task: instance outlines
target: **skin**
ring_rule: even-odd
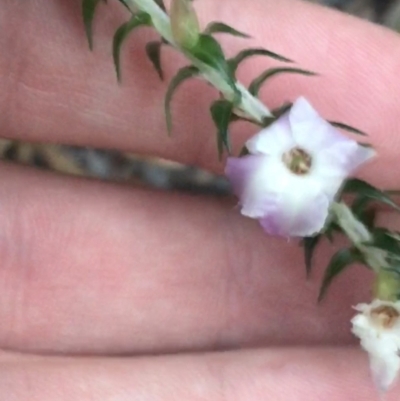
[[[117,400],[209,400],[213,401],[308,400],[375,400],[365,355],[356,346],[349,332],[353,304],[370,300],[370,273],[356,266],[337,279],[323,304],[315,304],[323,267],[334,250],[326,244],[317,251],[316,268],[311,279],[306,282],[301,251],[295,242],[266,237],[256,222],[240,217],[234,200],[169,193],[67,177],[2,163],[0,171],[0,294],[0,398],[8,401]],[[224,170],[216,155],[215,134],[207,109],[216,92],[201,83],[189,82],[175,96],[173,108],[175,126],[173,138],[166,137],[162,105],[166,84],[159,81],[144,56],[143,45],[156,35],[145,29],[131,36],[123,54],[123,86],[116,85],[110,52],[112,33],[127,17],[122,7],[114,2],[100,6],[95,25],[95,51],[89,54],[80,16],[80,1],[24,1],[3,0],[0,14],[0,133],[9,138],[121,149],[197,165],[219,174]],[[253,35],[251,42],[220,36],[229,56],[245,46],[263,46],[296,60],[299,66],[320,72],[320,78],[284,76],[271,82],[260,94],[271,108],[302,94],[327,118],[342,121],[367,131],[380,157],[361,171],[361,176],[382,187],[399,188],[398,175],[392,173],[398,164],[399,137],[400,40],[397,35],[382,28],[312,5],[292,0],[247,0],[245,8],[242,0],[204,0],[195,4],[203,27],[210,20],[221,20]],[[256,57],[240,69],[239,78],[246,82],[274,62]],[[237,123],[232,132],[236,149],[254,132],[254,127]],[[167,49],[162,59],[168,79],[183,61]],[[399,218],[385,211],[381,222],[396,227]],[[386,400],[396,399],[393,391]]]

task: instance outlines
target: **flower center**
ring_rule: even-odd
[[[389,329],[393,327],[397,320],[400,316],[400,314],[397,309],[391,306],[387,305],[383,305],[376,308],[371,311],[371,316],[376,322],[378,324],[384,328]]]
[[[282,160],[289,170],[298,175],[303,175],[308,173],[311,167],[312,163],[312,158],[307,152],[300,148],[296,147],[287,152],[282,155]]]

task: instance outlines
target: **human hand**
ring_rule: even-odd
[[[0,297],[0,400],[14,401],[111,400],[299,400],[320,400],[322,395],[330,400],[375,399],[368,377],[366,355],[347,347],[352,342],[350,332],[351,306],[367,298],[367,271],[354,269],[338,279],[322,306],[316,306],[320,271],[306,282],[300,247],[265,235],[256,222],[242,218],[230,201],[175,193],[159,192],[60,176],[2,163],[0,197],[1,242]],[[173,105],[175,128],[173,138],[166,137],[162,104],[165,84],[159,82],[144,56],[143,45],[153,34],[146,31],[134,33],[123,53],[123,86],[116,85],[110,52],[112,33],[124,18],[124,11],[116,3],[101,7],[96,17],[94,53],[88,52],[80,16],[80,2],[15,1],[3,0],[0,16],[0,131],[3,136],[25,140],[46,141],[119,149],[164,157],[222,173],[223,165],[216,156],[215,133],[206,108],[215,93],[201,83],[190,82],[176,94]],[[368,132],[381,157],[365,171],[370,181],[382,187],[398,187],[398,178],[391,172],[397,166],[400,52],[398,35],[343,15],[291,0],[269,1],[202,1],[195,5],[203,22],[221,20],[255,36],[258,44],[296,60],[300,66],[322,73],[320,78],[282,77],[271,83],[263,97],[272,108],[301,94],[307,96],[327,118],[343,121]],[[240,79],[248,80],[269,63],[263,59],[252,60],[240,72]],[[237,123],[232,134],[238,148],[251,133],[249,127]],[[165,71],[169,77],[180,64],[169,49],[165,49]],[[232,54],[247,43],[225,38],[227,52]],[[316,264],[324,264],[329,253],[320,248]],[[396,224],[394,215],[387,214],[381,218]]]

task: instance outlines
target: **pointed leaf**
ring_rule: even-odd
[[[390,231],[384,228],[377,228],[372,232],[373,238],[371,245],[375,247],[386,251],[390,253],[399,257],[400,255],[400,243]]]
[[[166,8],[163,0],[155,0],[155,2],[165,13],[166,9]]]
[[[381,202],[385,204],[394,208],[395,210],[400,211],[400,207],[393,201],[390,198],[385,192],[378,189],[366,182],[359,179],[353,178],[346,181],[344,185],[342,190],[342,194],[347,193],[361,195],[368,198],[372,201],[376,201]]]
[[[250,36],[233,28],[226,24],[221,22],[212,22],[208,24],[203,33],[208,35],[218,33],[227,33],[232,35],[235,36],[246,38],[250,38]]]
[[[92,25],[97,5],[99,4],[100,0],[83,0],[82,3],[82,15],[86,34],[89,45],[90,50],[94,49],[93,48],[93,40]]]
[[[334,235],[337,233],[343,233],[343,231],[341,227],[333,220],[329,222],[324,229],[323,233],[328,239],[332,244],[334,241]]]
[[[304,256],[306,268],[306,272],[308,278],[309,277],[311,273],[312,267],[312,260],[314,252],[318,244],[322,237],[322,235],[321,234],[311,237],[307,237],[303,238],[302,243],[302,244],[304,248]]]
[[[367,134],[360,130],[346,124],[334,121],[329,121],[329,123],[333,126],[337,128],[342,129],[347,131],[358,135],[367,136]]]
[[[228,84],[229,84],[238,96],[241,94],[237,91],[234,78],[230,70],[222,49],[219,43],[212,36],[204,34],[200,34],[197,42],[195,46],[190,49],[191,54],[198,59],[209,66],[220,72],[220,73]]]
[[[291,109],[293,103],[287,102],[281,106],[272,110],[271,111],[273,115],[273,117],[265,117],[263,120],[262,125],[263,127],[267,127],[273,123],[280,117]]]
[[[363,257],[357,249],[351,248],[346,249],[342,249],[335,253],[331,259],[326,269],[318,298],[318,303],[322,300],[326,294],[326,292],[333,280],[335,278],[346,269],[346,268],[355,263],[363,263]]]
[[[235,114],[237,113],[232,113],[231,118],[231,122],[241,121],[246,122],[253,124],[260,125],[260,122],[252,119],[250,118],[244,117],[243,115]]]
[[[146,44],[146,53],[148,57],[156,71],[159,76],[160,79],[163,80],[163,73],[161,65],[161,51],[162,41],[151,41]]]
[[[133,11],[130,9],[128,4],[126,0],[119,0],[122,5],[131,12]]]
[[[249,92],[255,96],[257,96],[260,89],[263,84],[270,78],[277,75],[285,73],[297,74],[309,76],[314,76],[318,74],[310,71],[297,68],[285,67],[275,68],[269,69],[265,71],[252,81],[249,87]]]
[[[217,128],[217,139],[219,158],[221,159],[223,153],[224,147],[230,154],[231,148],[228,133],[229,124],[231,120],[231,117],[233,108],[233,104],[229,101],[222,99],[223,100],[218,100],[213,103],[210,108],[212,118]]]
[[[133,15],[130,20],[119,27],[115,33],[113,40],[113,56],[118,82],[121,78],[120,63],[120,54],[122,45],[124,41],[132,31],[136,28],[140,26],[149,26],[151,22],[150,16],[146,13],[138,13],[140,14]]]
[[[287,62],[293,62],[293,61],[278,54],[262,48],[250,48],[244,50],[240,52],[234,57],[228,60],[229,65],[233,74],[235,74],[239,64],[245,60],[250,57],[257,56],[266,56],[280,61]]]
[[[358,195],[354,200],[351,206],[351,210],[358,220],[360,220],[363,224],[367,226],[368,229],[373,229],[376,215],[376,210],[369,208],[371,202],[370,198],[362,195]]]
[[[199,74],[198,68],[194,66],[186,66],[181,68],[173,78],[169,84],[166,94],[164,103],[166,118],[168,133],[170,136],[172,129],[172,121],[170,108],[170,104],[174,93],[178,86],[186,80],[195,76]]]

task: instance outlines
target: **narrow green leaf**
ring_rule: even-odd
[[[354,200],[351,205],[351,209],[353,213],[361,222],[367,226],[367,228],[372,229],[374,226],[376,214],[376,210],[369,207],[371,200],[370,198],[362,195],[358,195]]]
[[[367,134],[360,130],[346,124],[334,121],[329,121],[329,123],[333,126],[347,131],[358,135],[367,136]]]
[[[199,71],[197,67],[193,66],[185,66],[180,69],[172,79],[168,87],[165,98],[164,103],[165,112],[168,132],[170,136],[172,129],[172,120],[170,106],[171,101],[176,89],[186,80],[195,76],[198,75]]]
[[[281,106],[272,110],[271,111],[273,115],[273,117],[265,117],[263,120],[262,125],[264,128],[267,127],[273,123],[280,117],[291,109],[293,103],[287,102]]]
[[[247,122],[252,124],[259,125],[261,126],[259,122],[250,118],[245,117],[241,115],[236,114],[233,112],[231,116],[231,122],[241,121],[243,122]]]
[[[297,68],[285,67],[280,67],[278,68],[272,68],[265,71],[256,78],[251,82],[249,88],[249,92],[255,96],[257,96],[262,85],[270,78],[277,75],[285,73],[297,74],[309,76],[314,76],[318,74],[310,71]]]
[[[120,54],[122,45],[124,41],[132,31],[136,28],[140,26],[149,26],[151,22],[150,16],[146,13],[140,13],[132,16],[130,20],[119,27],[115,33],[113,40],[113,56],[118,82],[121,78],[120,63]]]
[[[331,259],[326,269],[318,298],[318,302],[321,302],[325,295],[327,290],[334,279],[348,267],[356,262],[360,263],[364,262],[362,256],[358,250],[353,248],[348,248],[346,249],[342,249],[335,253]]]
[[[390,253],[399,257],[400,255],[400,243],[390,231],[384,228],[377,228],[372,231],[373,237],[373,241],[372,239],[371,245],[375,247],[386,251]]]
[[[209,66],[220,72],[220,73],[228,84],[229,84],[236,93],[238,97],[237,101],[240,99],[240,95],[237,90],[235,84],[235,80],[230,70],[222,49],[219,43],[212,36],[204,34],[200,34],[197,42],[195,46],[190,49],[191,54],[198,59]]]
[[[86,34],[89,45],[90,50],[94,49],[93,48],[93,39],[92,26],[95,13],[97,5],[99,4],[100,0],[83,0],[82,3],[82,15]]]
[[[342,228],[332,219],[324,228],[323,232],[323,236],[324,234],[332,244],[334,241],[334,235],[338,233],[343,233]]]
[[[239,31],[224,23],[220,22],[210,22],[206,27],[203,33],[207,35],[209,35],[217,33],[227,33],[232,35],[235,36],[246,38],[250,38],[250,36],[244,33]]]
[[[240,52],[234,57],[228,60],[228,63],[233,74],[235,74],[238,67],[240,63],[241,63],[245,60],[250,57],[257,56],[266,56],[280,61],[287,62],[293,62],[293,61],[278,54],[268,50],[261,48],[250,48],[244,50]]]
[[[147,56],[151,62],[156,71],[159,76],[160,79],[163,80],[163,73],[161,65],[161,47],[164,43],[161,41],[151,41],[146,44],[146,52]]]
[[[130,9],[126,0],[119,0],[120,3],[127,9],[132,13],[132,10]]]
[[[394,208],[395,210],[400,211],[400,207],[393,201],[390,198],[385,192],[378,189],[366,182],[359,179],[353,178],[347,180],[344,185],[342,190],[342,194],[346,193],[351,194],[361,195],[368,198],[372,201],[376,201],[381,202],[385,204]]]
[[[306,270],[307,277],[310,277],[311,272],[312,268],[312,260],[314,252],[318,244],[322,237],[322,236],[323,235],[319,234],[318,235],[311,237],[307,237],[303,238],[302,243],[302,244],[304,248],[304,255]]]
[[[163,0],[155,0],[155,2],[165,13],[166,9],[166,8]]]
[[[217,128],[217,141],[219,157],[221,160],[224,148],[230,153],[231,149],[228,132],[229,125],[231,118],[233,108],[233,104],[227,100],[222,99],[214,101],[210,108],[211,115],[214,122]]]

